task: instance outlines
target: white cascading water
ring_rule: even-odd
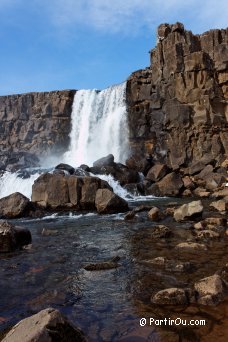
[[[64,154],[63,159],[58,161],[67,163],[73,166],[78,166],[81,164],[87,164],[91,166],[94,161],[111,153],[113,154],[116,162],[124,162],[127,157],[128,145],[128,132],[125,97],[126,87],[126,82],[119,85],[113,86],[102,91],[92,90],[79,90],[75,96],[71,115],[72,127],[70,135],[70,143],[69,150]],[[39,173],[30,176],[30,178],[23,179],[16,173],[5,172],[0,179],[0,198],[8,195],[14,192],[19,192],[30,198],[32,190],[32,184],[39,175]],[[107,180],[114,189],[114,191],[124,198],[127,197],[127,192],[110,176],[100,176]]]
[[[5,172],[0,178],[0,198],[7,196],[15,192],[19,192],[26,196],[26,197],[31,198],[32,190],[32,186],[34,182],[39,176],[41,174],[37,173],[36,173],[32,175],[28,178],[24,179],[18,176],[18,173]]]
[[[76,166],[87,163],[90,167],[94,161],[109,154],[113,154],[116,162],[124,162],[127,157],[128,132],[125,97],[126,87],[126,82],[119,85],[113,86],[101,91],[93,90],[79,90],[75,95],[72,113],[72,129],[70,135],[70,145],[69,149],[64,155],[64,162]]]

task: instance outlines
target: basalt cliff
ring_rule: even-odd
[[[75,90],[67,90],[63,91],[56,91],[4,96],[0,96],[0,170],[2,165],[18,165],[22,166],[27,164],[34,166],[37,162],[36,156],[43,156],[47,155],[51,152],[58,153],[65,151],[69,143],[69,133],[71,128],[71,124],[70,120],[73,101]]]
[[[227,89],[228,79],[227,75],[228,53],[227,30],[212,30],[200,35],[195,35],[185,30],[183,24],[177,23],[173,25],[163,24],[158,27],[157,35],[158,39],[156,47],[150,52],[151,58],[151,64],[148,68],[134,72],[127,81],[127,99],[129,130],[129,135],[131,154],[128,164],[139,170],[142,169],[142,162],[149,152],[157,162],[163,163],[172,169],[185,168],[200,160],[206,165],[210,163],[220,166],[225,159],[228,151],[227,122]],[[71,125],[71,111],[75,90],[67,90],[42,93],[33,93],[18,95],[0,96],[0,165],[10,165],[27,163],[36,164],[35,156],[47,155],[51,152],[62,153],[69,144],[69,136]]]
[[[163,24],[158,27],[157,34],[157,46],[150,51],[151,61],[150,67],[134,72],[127,81],[127,99],[129,115],[130,143],[132,154],[130,162],[140,168],[139,162],[146,153],[151,153],[156,160],[164,163],[173,169],[190,166],[200,160],[206,164],[213,162],[219,165],[224,159],[228,152],[227,120],[228,116],[227,100],[228,94],[228,41],[227,30],[211,30],[200,35],[195,35],[190,31],[186,31],[180,22],[173,25]]]

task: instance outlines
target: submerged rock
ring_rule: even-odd
[[[158,292],[151,298],[151,302],[155,304],[166,305],[184,305],[188,304],[188,298],[184,289],[178,288],[167,288],[169,289],[162,290]]]
[[[0,221],[0,253],[6,253],[11,252],[24,246],[30,244],[32,240],[30,231],[27,229],[22,227],[18,227],[13,225],[6,221],[2,221],[1,223]]]
[[[191,250],[207,250],[207,249],[206,245],[194,242],[183,242],[181,243],[180,243],[175,247],[176,249]]]
[[[25,216],[28,212],[30,208],[30,201],[27,197],[22,194],[18,192],[16,192],[8,196],[4,197],[0,199],[0,217],[5,218],[15,218]]]
[[[58,310],[51,308],[47,308],[30,317],[23,319],[12,328],[11,329],[2,341],[5,342],[55,342],[59,341],[66,342],[85,342],[87,341],[82,331],[76,327],[73,326]]]
[[[118,263],[118,262],[120,258],[118,256],[113,258],[109,261],[99,262],[95,263],[91,263],[85,266],[84,269],[88,271],[95,271],[106,270],[116,268],[120,266]]]
[[[164,225],[160,225],[156,226],[152,228],[151,237],[155,239],[166,238],[168,238],[173,236],[173,234],[170,228],[169,228]]]

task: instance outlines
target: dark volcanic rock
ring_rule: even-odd
[[[93,167],[111,166],[113,166],[114,162],[114,156],[111,154],[110,154],[107,156],[99,159],[93,163]]]
[[[0,199],[0,217],[7,218],[15,218],[24,216],[29,213],[28,212],[30,208],[30,200],[19,192],[17,192],[5,197],[4,197]]]
[[[21,227],[17,227],[13,225],[6,221],[2,221],[1,223],[0,221],[0,253],[6,253],[11,252],[23,246],[31,243],[31,234],[29,230],[25,228]]]
[[[139,180],[139,176],[137,171],[132,169],[130,169],[125,165],[118,163],[113,162],[112,164],[108,165],[98,166],[94,166],[90,168],[90,172],[96,175],[103,174],[107,175],[111,175],[122,185],[128,184],[131,183],[137,183]]]
[[[66,342],[85,342],[87,341],[84,335],[81,330],[73,326],[58,310],[51,308],[47,308],[30,317],[23,319],[10,330],[3,340],[5,342],[15,342],[19,341],[28,342],[55,342],[59,341]]]
[[[73,175],[75,171],[75,170],[72,166],[67,164],[61,163],[62,164],[58,164],[55,168],[55,169],[60,170],[66,171],[71,175]]]
[[[221,165],[228,152],[227,120],[226,113],[227,107],[226,102],[228,94],[227,89],[227,63],[228,59],[227,46],[227,30],[211,30],[200,35],[195,35],[190,31],[185,30],[182,24],[178,23],[174,25],[163,24],[158,27],[158,42],[156,47],[151,50],[151,67],[133,73],[128,79],[127,86],[128,117],[131,149],[132,153],[131,160],[137,161],[138,168],[143,171],[142,162],[145,158],[146,154],[151,153],[155,161],[166,164],[171,168],[177,169],[181,166],[190,167],[190,175],[202,171],[207,164],[214,163]]]

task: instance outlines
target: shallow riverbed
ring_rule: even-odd
[[[204,277],[212,275],[227,263],[228,237],[217,240],[204,240],[207,246],[207,251],[179,251],[174,248],[179,242],[194,238],[190,229],[191,223],[178,224],[169,219],[165,224],[173,230],[175,236],[164,239],[151,239],[151,232],[156,223],[148,221],[146,213],[139,213],[138,218],[128,222],[123,220],[124,214],[100,216],[96,214],[75,214],[63,216],[53,215],[49,218],[36,220],[19,220],[13,221],[30,229],[33,239],[32,247],[14,253],[0,256],[0,330],[2,331],[23,318],[49,306],[57,308],[63,313],[76,325],[82,329],[90,341],[226,341],[228,336],[227,325],[227,300],[214,307],[192,305],[184,307],[172,307],[153,305],[149,298],[158,291],[170,287],[185,287]],[[206,326],[167,325],[149,324],[150,319],[179,318],[188,322],[192,319],[206,319]],[[87,271],[83,268],[90,263],[109,260],[116,256],[120,256],[119,267],[115,269],[98,271]],[[191,262],[191,267],[184,271],[152,264],[149,261],[157,257],[164,257],[175,262]],[[147,204],[169,207],[169,202],[180,202],[176,199],[147,200]],[[144,327],[140,327],[139,320],[142,316],[148,320]],[[46,237],[40,233],[44,228],[52,233]],[[140,203],[130,203],[134,206]]]

